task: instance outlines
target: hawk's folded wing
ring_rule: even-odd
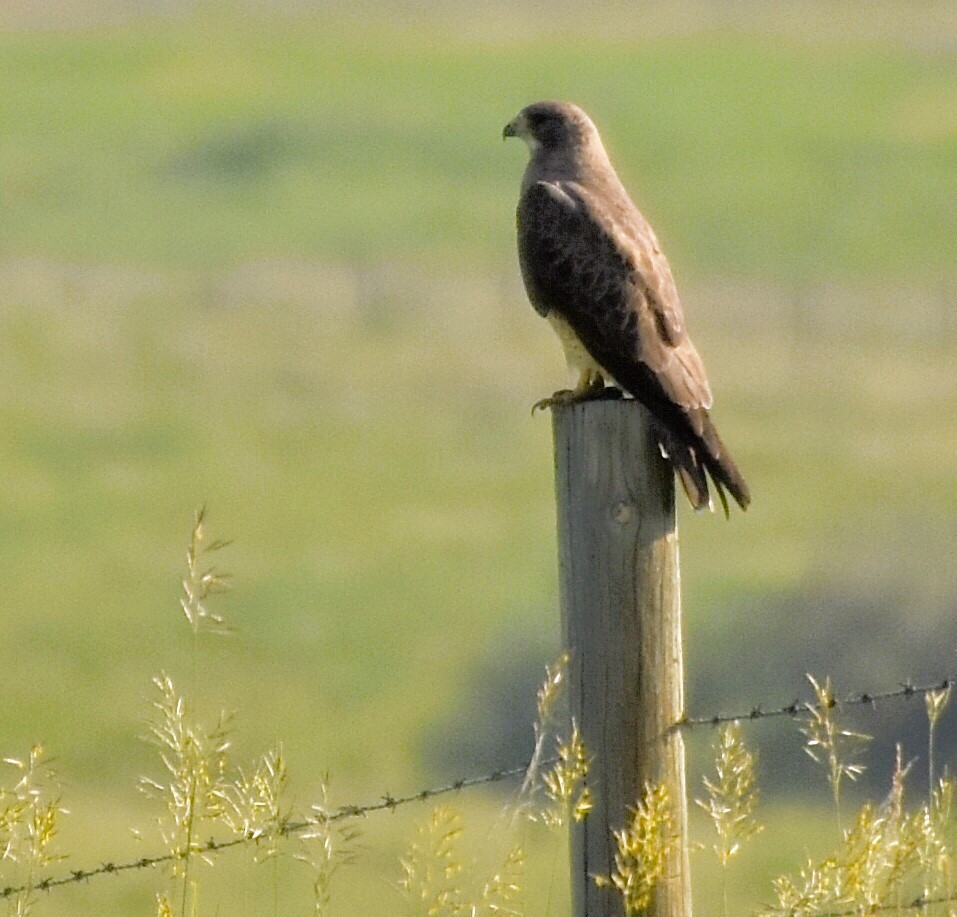
[[[523,276],[533,305],[541,313],[558,312],[572,327],[590,354],[617,382],[634,393],[634,386],[641,386],[647,396],[682,410],[694,429],[697,411],[711,407],[712,397],[702,363],[685,329],[684,319],[670,268],[648,223],[624,195],[605,201],[574,181],[537,181],[525,190],[518,209],[519,255]]]

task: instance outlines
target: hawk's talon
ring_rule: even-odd
[[[558,406],[567,406],[589,401],[620,400],[625,396],[621,390],[613,386],[606,386],[600,376],[572,390],[562,390],[555,392],[552,396],[542,399],[534,404],[531,411],[533,416],[537,411]]]
[[[543,411],[558,405],[563,405],[572,403],[580,398],[575,391],[566,389],[557,391],[551,396],[538,401],[531,407],[531,415],[534,416],[537,411]]]

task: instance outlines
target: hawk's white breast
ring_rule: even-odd
[[[608,374],[597,363],[591,356],[572,327],[561,317],[556,312],[552,311],[546,317],[559,339],[563,348],[566,360],[569,367],[582,373],[598,373],[608,378]]]

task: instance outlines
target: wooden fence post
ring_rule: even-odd
[[[679,843],[649,913],[657,917],[691,917],[684,748],[681,732],[669,728],[683,712],[683,660],[674,477],[651,432],[648,414],[637,401],[590,401],[552,410],[555,445],[560,591],[564,645],[571,655],[569,685],[571,709],[592,762],[588,780],[594,806],[586,821],[572,828],[571,857],[573,917],[621,917],[624,913],[622,898],[616,889],[595,886],[593,875],[612,875],[616,848],[611,831],[623,827],[647,780],[664,782],[670,791]]]

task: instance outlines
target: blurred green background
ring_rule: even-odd
[[[500,142],[501,128],[524,104],[542,97],[574,98],[595,117],[628,188],[655,226],[669,256],[716,393],[715,419],[752,484],[754,507],[728,522],[680,511],[691,713],[804,696],[804,672],[829,673],[848,692],[954,673],[957,642],[957,313],[957,18],[950,3],[792,4],[527,4],[300,5],[76,0],[4,4],[0,22],[0,564],[2,615],[0,753],[19,756],[40,739],[55,757],[65,785],[64,870],[154,851],[150,803],[135,791],[139,774],[156,774],[155,752],[142,742],[153,673],[187,677],[191,646],[177,603],[192,512],[205,502],[214,533],[236,540],[220,559],[235,585],[219,606],[236,633],[202,643],[195,689],[210,707],[237,709],[240,762],[280,739],[289,758],[296,805],[308,805],[328,768],[337,802],[356,802],[521,762],[528,752],[535,682],[558,650],[550,424],[527,408],[568,380],[556,341],[524,301],[515,261],[513,215],[525,149]],[[767,800],[765,840],[743,856],[732,891],[734,914],[771,898],[769,877],[834,844],[824,785],[790,724],[752,729]],[[399,914],[397,857],[429,810],[424,806],[364,822],[361,864],[340,875],[334,914]],[[298,862],[259,868],[237,853],[203,879],[201,914],[307,913],[309,876]],[[84,885],[42,900],[40,914],[148,914],[163,877],[142,874]],[[527,914],[565,914],[561,839],[531,831]],[[878,790],[897,739],[922,756],[925,727],[917,704],[858,718],[877,737],[870,760]],[[479,859],[488,853],[503,795],[474,792],[459,799]],[[711,914],[713,867],[705,852],[696,854],[697,913]],[[707,733],[690,742],[692,780],[710,767]],[[957,755],[950,716],[942,726],[942,756]]]

